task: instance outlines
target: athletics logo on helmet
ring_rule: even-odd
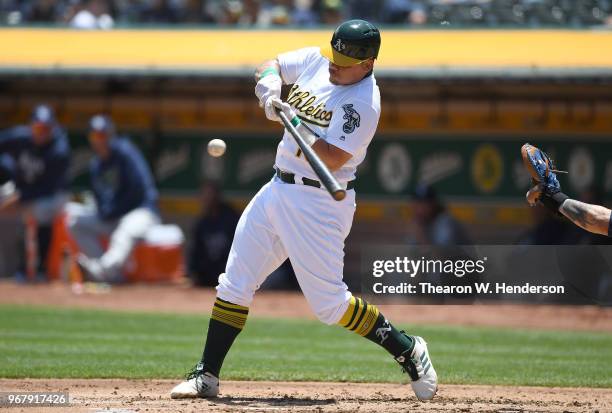
[[[341,39],[337,39],[333,46],[336,51],[341,52],[346,48],[346,45],[343,44]]]
[[[352,66],[360,63],[372,58],[377,58],[381,42],[379,30],[372,24],[364,20],[355,19],[347,21],[338,26],[334,32],[330,44],[321,48],[322,55],[335,64],[339,66]]]

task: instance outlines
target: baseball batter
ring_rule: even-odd
[[[424,339],[397,330],[381,313],[377,307],[351,294],[343,280],[344,241],[350,230],[356,205],[354,186],[356,168],[363,160],[376,130],[380,114],[380,93],[372,70],[381,45],[378,28],[363,20],[351,20],[342,24],[335,30],[330,45],[322,48],[307,48],[281,54],[275,59],[263,63],[256,72],[255,93],[269,120],[280,121],[275,108],[282,110],[291,122],[301,129],[307,141],[347,191],[346,197],[337,203],[323,187],[291,136],[286,130],[278,148],[275,163],[276,175],[255,195],[240,218],[231,249],[225,273],[221,274],[202,358],[186,379],[171,391],[171,398],[215,397],[219,390],[219,375],[223,361],[233,342],[244,326],[254,294],[269,274],[289,257],[300,286],[312,310],[321,321],[327,324],[338,324],[378,344],[387,350],[410,376],[416,396],[422,400],[432,399],[437,389],[437,378]],[[280,100],[282,83],[292,85],[286,103]]]

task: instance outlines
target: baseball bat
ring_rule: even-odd
[[[311,146],[307,145],[304,139],[296,128],[291,123],[287,117],[280,109],[276,108],[276,111],[283,123],[285,127],[293,137],[308,161],[315,173],[335,201],[342,201],[346,197],[346,192],[332,174],[328,168],[312,148]]]

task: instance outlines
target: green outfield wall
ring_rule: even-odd
[[[360,196],[390,200],[406,198],[418,183],[432,185],[447,197],[496,201],[505,201],[521,198],[528,189],[529,177],[522,165],[519,149],[526,138],[518,136],[502,140],[484,136],[379,136],[374,138],[365,161],[357,172],[357,190]],[[236,136],[230,133],[219,133],[212,135],[195,135],[181,134],[163,135],[154,142],[136,134],[132,139],[142,147],[152,165],[161,191],[170,194],[194,194],[204,179],[219,181],[227,191],[248,197],[272,176],[276,148],[281,130],[275,136]],[[568,170],[569,174],[560,177],[561,183],[568,193],[576,196],[593,187],[599,188],[608,198],[612,198],[612,141],[601,139],[569,139],[559,136],[542,139],[529,139],[530,143],[541,146],[556,160],[558,167]],[[73,175],[75,185],[80,188],[88,187],[87,164],[92,154],[83,134],[73,133],[70,138],[73,149]],[[205,149],[208,139],[213,137],[225,139],[228,146],[226,154],[220,158],[210,157]]]

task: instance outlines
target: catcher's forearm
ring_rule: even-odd
[[[574,223],[587,231],[603,235],[611,235],[610,233],[612,224],[611,221],[611,210],[604,207],[585,203],[571,199],[566,199],[559,209],[560,212]]]
[[[276,73],[280,75],[281,69],[277,59],[271,59],[273,60],[268,60],[264,62],[259,66],[257,68],[255,72],[255,81],[258,82],[266,71],[272,69],[276,71]]]

